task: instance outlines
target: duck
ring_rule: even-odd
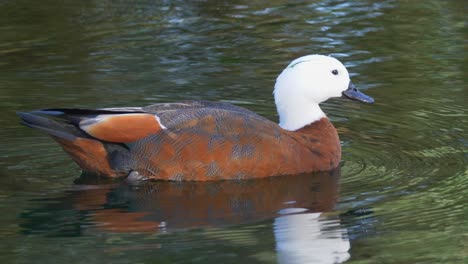
[[[84,173],[102,177],[123,178],[135,180],[199,181],[252,179],[283,175],[291,175],[332,170],[339,166],[341,159],[341,145],[336,129],[318,105],[331,98],[342,97],[370,104],[375,100],[358,90],[351,81],[346,67],[336,58],[324,55],[306,55],[293,60],[277,77],[273,93],[279,119],[277,123],[250,110],[225,102],[194,100],[166,103],[158,103],[141,107],[100,108],[96,109],[68,108],[50,108],[18,113],[22,124],[46,133],[61,146],[82,169]]]

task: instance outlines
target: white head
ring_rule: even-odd
[[[361,95],[354,87],[350,81],[349,73],[342,63],[336,59],[332,57],[321,55],[307,55],[299,58],[291,62],[282,72],[278,77],[276,81],[274,92],[275,101],[280,119],[280,126],[285,129],[293,131],[326,117],[318,105],[331,97],[341,97],[345,91],[352,89]],[[345,95],[350,98],[362,101],[361,98],[357,98]]]

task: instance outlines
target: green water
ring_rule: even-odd
[[[466,22],[466,1],[372,1],[218,1],[58,1],[0,0],[0,152],[0,263],[340,263],[468,263],[467,95]],[[271,92],[277,75],[293,58],[313,53],[330,54],[340,59],[348,67],[355,85],[377,100],[373,106],[342,100],[331,100],[322,106],[339,131],[343,148],[342,169],[331,174],[308,175],[256,181],[219,183],[175,183],[155,182],[134,186],[79,177],[80,170],[49,137],[20,125],[14,111],[51,107],[95,107],[134,106],[186,99],[223,100],[251,109],[273,120],[277,117]]]

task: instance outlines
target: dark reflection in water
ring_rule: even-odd
[[[26,234],[44,234],[48,236],[67,236],[71,237],[81,235],[92,230],[96,232],[117,232],[163,234],[189,229],[216,228],[273,221],[273,231],[279,263],[333,263],[342,262],[349,258],[348,250],[350,246],[345,229],[341,227],[339,217],[335,215],[326,215],[334,210],[338,197],[338,183],[340,176],[340,169],[329,172],[291,176],[283,176],[257,180],[205,182],[167,182],[163,181],[145,182],[135,185],[124,183],[89,185],[97,179],[79,178],[74,189],[53,198],[42,198],[32,203],[46,203],[45,207],[27,210],[22,215],[22,232]],[[165,248],[163,241],[159,247]]]

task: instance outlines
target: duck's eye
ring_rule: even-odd
[[[336,69],[332,71],[333,76],[334,75],[338,75],[338,69],[337,71]]]

